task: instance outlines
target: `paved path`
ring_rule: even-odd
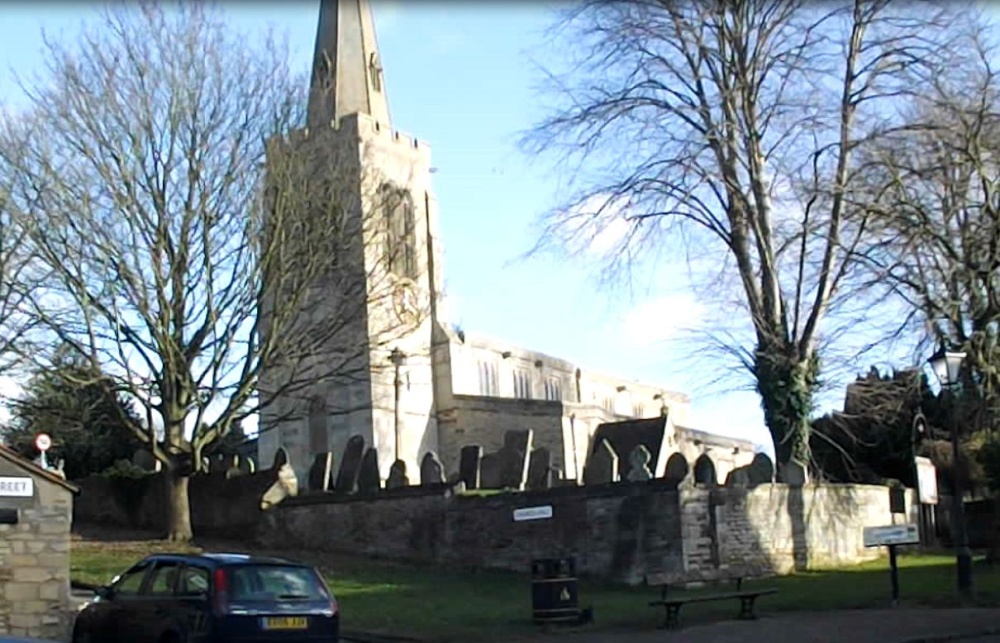
[[[959,637],[966,643],[1000,643],[1000,608],[930,609],[899,608],[892,609],[789,613],[766,615],[755,621],[730,620],[686,627],[674,631],[650,630],[613,633],[570,633],[523,639],[523,643],[546,640],[556,643],[678,643],[780,643],[785,641],[799,643],[933,643]]]

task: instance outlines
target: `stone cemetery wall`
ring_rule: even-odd
[[[884,554],[879,548],[864,548],[862,536],[862,527],[894,524],[894,516],[890,512],[888,487],[868,485],[811,485],[766,484],[751,488],[707,488],[699,486],[680,489],[680,498],[684,535],[684,556],[689,578],[693,580],[710,580],[738,575],[752,576],[787,573],[791,571],[837,565],[846,565],[872,559]],[[914,492],[907,490],[907,515],[895,516],[896,522],[917,521]]]
[[[290,499],[265,516],[257,532],[257,543],[268,547],[299,548],[356,553],[413,562],[526,571],[532,558],[569,555],[577,558],[578,572],[637,585],[649,574],[663,575],[670,583],[701,582],[737,576],[769,575],[834,564],[851,564],[878,557],[882,552],[862,547],[862,527],[892,524],[887,487],[856,485],[808,485],[799,488],[780,483],[728,488],[686,484],[677,489],[664,480],[623,482],[587,487],[557,487],[541,492],[509,492],[488,496],[457,495],[448,485],[403,488],[381,492],[377,498],[308,496]],[[516,522],[514,510],[551,506],[551,518]]]
[[[677,579],[684,578],[677,493],[662,483],[648,483],[625,483],[601,488],[559,487],[539,492],[509,492],[486,496],[456,494],[446,485],[429,485],[381,491],[378,498],[304,496],[287,500],[271,512],[267,512],[257,532],[257,541],[262,546],[356,553],[414,562],[429,562],[457,567],[504,569],[525,572],[533,558],[574,555],[580,573],[634,582],[650,569],[672,574]],[[514,510],[551,506],[552,513],[549,519],[514,521]]]
[[[88,525],[103,525],[164,531],[166,527],[165,473],[150,473],[140,478],[107,478],[97,475],[75,482],[82,490],[73,507],[73,522]],[[224,472],[194,475],[190,482],[189,493],[193,528],[196,534],[203,535],[242,537],[256,526],[261,514],[261,497],[268,488],[274,484],[275,474],[271,469],[227,478]]]

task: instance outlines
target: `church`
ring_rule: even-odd
[[[351,436],[360,435],[368,447],[376,447],[383,481],[395,461],[403,461],[411,483],[419,483],[420,460],[429,452],[436,454],[448,475],[456,475],[461,447],[478,444],[486,453],[501,448],[506,431],[532,429],[534,447],[546,447],[563,478],[580,482],[599,427],[646,418],[663,418],[661,454],[682,453],[690,464],[707,453],[720,483],[732,469],[750,464],[756,449],[751,442],[709,434],[689,427],[690,398],[682,393],[591,370],[566,360],[458,329],[446,318],[438,205],[432,189],[430,149],[426,142],[392,129],[372,11],[367,0],[321,0],[305,129],[292,134],[320,157],[335,157],[339,167],[353,167],[349,211],[356,221],[364,287],[346,293],[335,281],[322,296],[323,302],[352,300],[359,313],[352,321],[352,334],[328,340],[330,355],[362,345],[361,368],[348,379],[327,378],[289,393],[278,391],[276,373],[262,372],[261,390],[274,386],[274,403],[261,409],[258,460],[268,464],[283,447],[303,483],[316,454],[332,452],[337,460]]]

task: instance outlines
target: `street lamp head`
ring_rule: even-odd
[[[966,357],[967,353],[963,351],[953,350],[949,349],[942,345],[928,360],[934,372],[942,387],[948,388],[958,383],[962,364]]]

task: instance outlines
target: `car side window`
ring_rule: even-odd
[[[179,583],[177,587],[177,595],[184,597],[199,597],[207,595],[210,582],[210,578],[208,570],[199,567],[187,566],[181,569]]]
[[[154,571],[150,582],[146,594],[152,596],[172,596],[174,592],[175,583],[179,566],[176,562],[163,562],[158,564]]]
[[[149,568],[149,563],[141,563],[131,568],[122,574],[114,581],[113,586],[116,595],[121,596],[134,596],[138,594],[147,571]]]

